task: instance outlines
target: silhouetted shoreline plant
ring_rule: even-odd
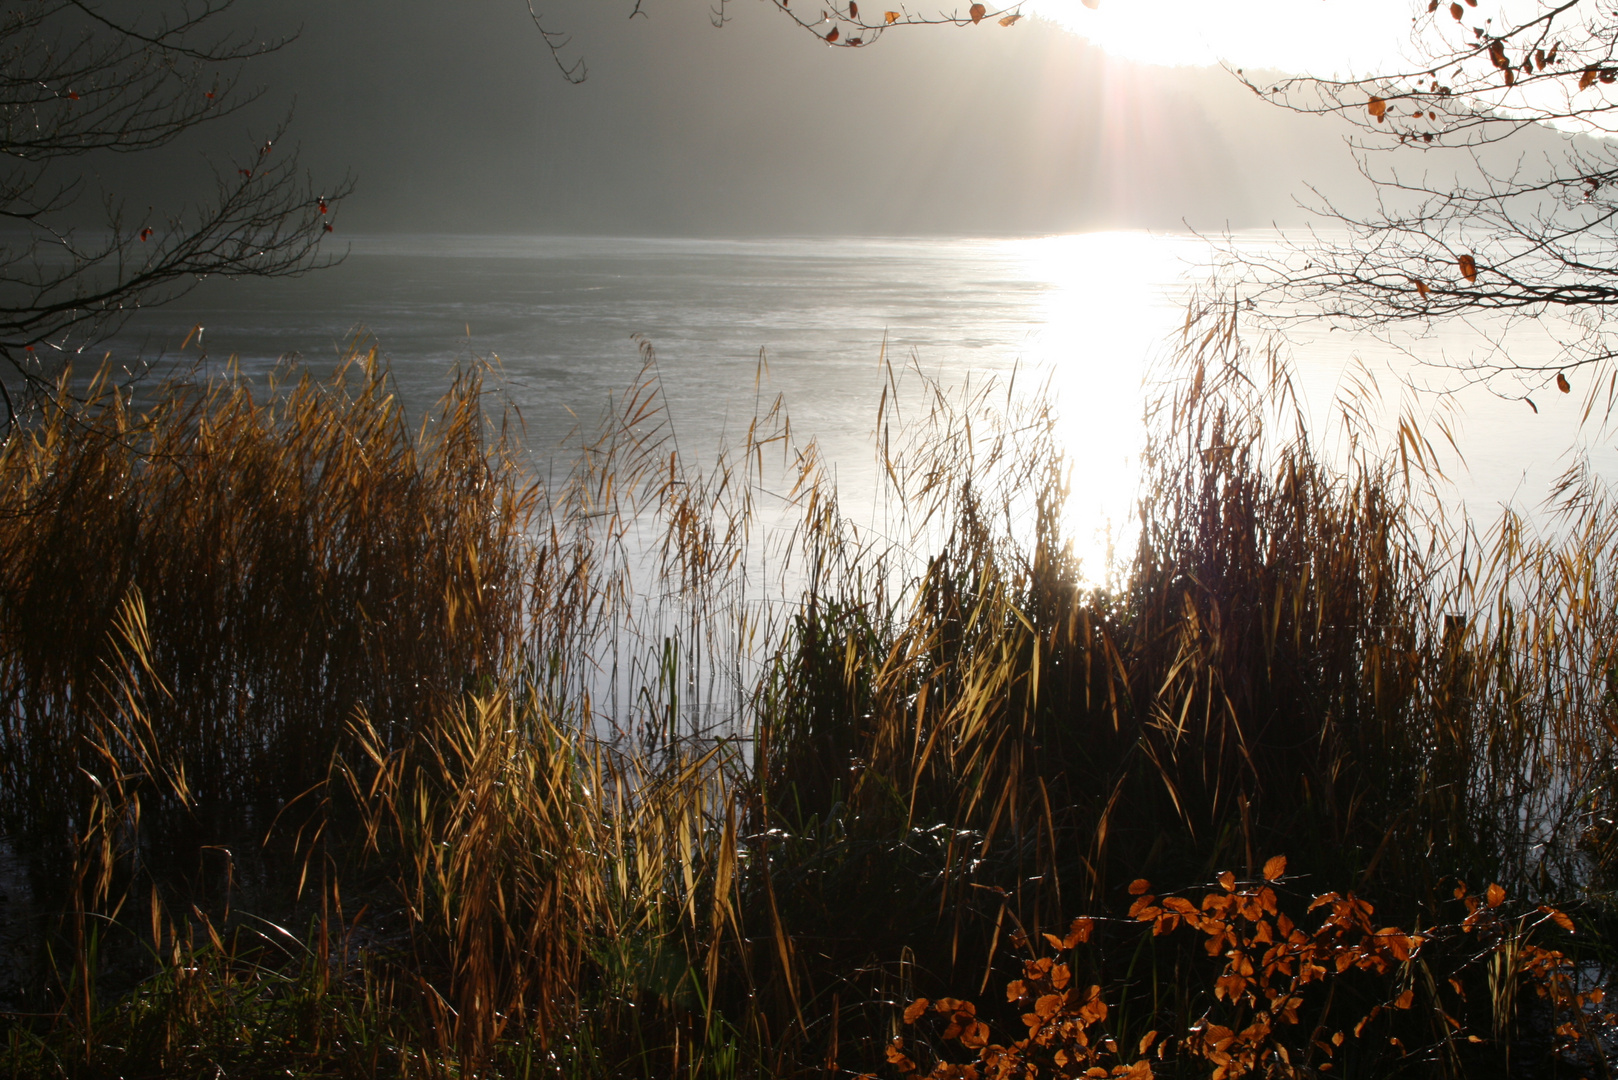
[[[1508,518],[1488,537],[1434,515],[1411,493],[1431,450],[1408,422],[1385,457],[1350,410],[1344,452],[1323,457],[1301,419],[1281,357],[1243,342],[1229,310],[1194,310],[1150,408],[1135,555],[1105,587],[1083,574],[1062,532],[1067,463],[1051,409],[993,384],[957,394],[892,366],[878,409],[879,522],[846,515],[815,447],[794,442],[781,402],[764,402],[744,438],[698,469],[671,440],[652,354],[561,485],[536,485],[471,366],[425,424],[408,427],[375,350],[360,349],[335,375],[254,388],[234,375],[171,388],[138,414],[104,379],[62,394],[0,450],[0,834],[28,875],[34,965],[3,1015],[5,1069],[16,1075],[900,1076],[1607,1075],[1604,994],[1612,935],[1618,610],[1612,602],[1616,514],[1592,487],[1545,539]]]

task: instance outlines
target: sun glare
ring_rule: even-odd
[[[1352,4],[1339,0],[1240,0],[1214,5],[1202,0],[1102,0],[1094,10],[1075,0],[1033,0],[1029,12],[1074,32],[1116,56],[1140,62],[1169,65],[1203,65],[1220,63],[1331,76],[1382,68],[1399,57],[1407,40],[1414,10],[1408,0],[1369,0]]]
[[[1086,579],[1100,585],[1107,577],[1109,546],[1125,556],[1131,543],[1139,457],[1144,438],[1142,383],[1150,358],[1167,343],[1184,315],[1182,283],[1206,254],[1206,246],[1189,238],[1160,237],[1138,232],[1107,232],[1007,242],[1030,279],[1045,282],[1037,335],[1029,342],[1029,357],[1051,380],[1065,450],[1073,469],[1065,525]]]

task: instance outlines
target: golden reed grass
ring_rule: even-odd
[[[425,424],[408,427],[373,351],[360,352],[326,382],[299,375],[256,392],[234,377],[172,387],[139,415],[103,379],[52,400],[0,450],[0,827],[65,913],[7,1027],[11,1067],[74,1075],[207,1069],[305,1074],[838,1075],[890,1067],[914,999],[963,1001],[1026,969],[1017,951],[1092,920],[1068,976],[1099,996],[1052,1006],[1123,1069],[1140,1063],[1115,1049],[1158,1031],[1157,1074],[1229,1077],[1279,1067],[1227,1017],[1237,963],[1200,938],[1116,914],[1140,878],[1176,897],[1227,870],[1255,882],[1265,855],[1284,850],[1308,897],[1362,893],[1424,945],[1400,957],[1358,941],[1327,993],[1419,1004],[1377,1013],[1379,1048],[1306,1052],[1357,1069],[1475,1076],[1532,1053],[1596,1068],[1553,1040],[1530,986],[1593,1009],[1614,867],[1614,514],[1592,487],[1571,485],[1562,532],[1541,540],[1512,518],[1485,536],[1427,513],[1411,491],[1432,450],[1407,420],[1391,458],[1376,454],[1352,410],[1346,452],[1323,457],[1302,422],[1279,354],[1245,345],[1229,310],[1194,310],[1150,410],[1137,550],[1105,588],[1082,577],[1061,530],[1067,474],[1056,416],[994,384],[958,395],[890,366],[876,426],[886,518],[874,527],[843,511],[828,468],[768,401],[743,438],[700,467],[672,440],[652,355],[562,484],[535,485],[469,369]],[[1016,1000],[928,1050],[942,1069],[979,1068],[1022,1027]],[[1466,921],[1467,882],[1500,882],[1487,925]]]

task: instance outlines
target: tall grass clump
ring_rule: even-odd
[[[163,1074],[686,1076],[1017,1076],[1469,1075],[1604,1070],[1604,989],[1614,862],[1614,512],[1592,487],[1545,538],[1509,517],[1488,533],[1448,519],[1417,490],[1430,449],[1408,422],[1386,456],[1351,408],[1341,448],[1326,454],[1306,426],[1279,353],[1243,342],[1231,310],[1194,310],[1149,403],[1134,553],[1115,568],[1080,567],[1065,536],[1065,418],[994,383],[960,394],[893,367],[877,408],[877,516],[847,513],[827,466],[764,398],[745,436],[699,465],[672,439],[652,356],[559,484],[532,482],[470,369],[423,425],[408,427],[373,352],[356,355],[330,379],[176,384],[138,413],[103,380],[60,393],[0,449],[0,687],[4,713],[0,830],[29,878],[38,946],[5,1020],[7,1066],[35,1075]]]
[[[0,448],[3,639],[0,684],[8,721],[0,732],[0,799],[7,835],[44,844],[74,826],[64,807],[83,804],[94,727],[117,712],[115,620],[126,601],[137,599],[153,634],[138,687],[149,746],[186,794],[187,820],[203,832],[266,826],[288,797],[324,779],[338,737],[359,706],[390,730],[410,731],[465,686],[501,673],[521,640],[525,555],[521,533],[531,492],[517,486],[484,427],[476,375],[463,376],[420,436],[408,427],[372,352],[353,356],[324,384],[305,374],[257,396],[241,381],[172,386],[151,411],[136,417],[106,378],[98,377],[80,397],[69,393],[70,372],[32,427],[16,433]]]

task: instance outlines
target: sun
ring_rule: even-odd
[[[1121,58],[1162,65],[1208,65],[1217,63],[1322,75],[1343,75],[1381,69],[1398,60],[1407,44],[1412,17],[1419,13],[1408,0],[1234,0],[1215,4],[1204,0],[1101,0],[1094,10],[1077,0],[1031,0],[1027,12],[1065,28]]]

